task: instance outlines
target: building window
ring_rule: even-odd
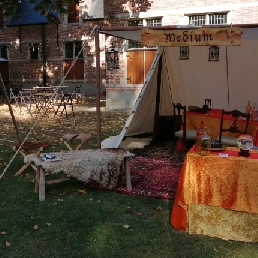
[[[0,49],[0,58],[4,58],[4,59],[8,60],[7,50],[7,46],[1,46]]]
[[[189,15],[189,24],[192,25],[200,26],[201,25],[214,25],[227,24],[227,13],[210,13],[206,14],[203,14]]]
[[[143,26],[143,19],[139,19],[135,20],[129,20],[128,22],[128,26]]]
[[[30,44],[29,47],[30,59],[33,60],[37,60],[39,57],[39,44],[35,43],[36,44]]]
[[[79,5],[74,3],[72,3],[68,5],[68,23],[75,23],[79,22]]]
[[[189,16],[189,24],[192,25],[196,25],[196,26],[200,25],[204,25],[205,23],[205,15],[192,15],[194,16]]]
[[[71,42],[65,43],[65,58],[70,59],[71,59],[78,56],[78,58],[84,59],[83,58],[82,42],[80,41],[74,41],[76,42]]]
[[[227,22],[227,14],[225,13],[213,13],[215,14],[210,14],[209,17],[209,24],[226,24]]]
[[[146,20],[147,24],[147,26],[162,26],[162,18],[158,18],[156,19],[148,19]]]
[[[131,18],[128,22],[128,26],[162,26],[162,18],[153,18],[149,19],[150,18],[146,19],[139,19],[131,20]],[[142,48],[141,42],[137,42],[130,40],[128,40],[128,48]]]
[[[143,19],[139,19],[135,20],[129,20],[128,22],[128,26],[143,26],[143,21],[144,23]],[[132,40],[128,40],[128,48],[142,48],[142,46],[140,42],[137,42]]]
[[[64,75],[66,80],[83,80],[84,76],[84,66],[83,53],[82,42],[80,41],[75,41],[73,42],[69,42],[65,43],[65,59],[63,63],[64,67]]]

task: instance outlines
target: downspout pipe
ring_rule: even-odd
[[[46,84],[47,75],[46,72],[46,37],[45,26],[43,23],[42,28],[42,57],[43,61],[42,59],[43,63],[43,85],[45,88]]]

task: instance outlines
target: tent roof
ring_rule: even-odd
[[[41,14],[40,11],[35,11],[34,8],[35,4],[34,3],[30,3],[29,0],[23,0],[17,8],[15,14],[11,19],[8,25],[6,26],[11,27],[16,27],[21,26],[34,25],[47,24],[48,22],[47,18],[46,16]],[[53,15],[58,16],[57,12],[52,12]]]

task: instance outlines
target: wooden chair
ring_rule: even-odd
[[[173,149],[175,153],[176,150],[181,152],[187,150],[188,148],[187,143],[191,142],[192,143],[194,144],[196,137],[197,130],[187,130],[186,125],[186,106],[184,106],[179,103],[175,104],[174,102],[173,106],[174,114],[174,132],[175,132],[173,144]],[[182,146],[180,147],[178,146],[179,141],[180,142]],[[177,144],[177,149],[176,147]]]
[[[222,113],[220,125],[220,132],[218,138],[218,140],[222,142],[222,144],[229,146],[237,146],[237,140],[238,136],[242,134],[246,134],[250,119],[250,114],[243,113],[237,110],[227,111],[223,110],[222,108]],[[233,120],[232,124],[228,127],[225,122],[230,120],[226,119],[228,120],[225,119],[225,115],[231,115],[233,119]],[[224,132],[229,132],[236,135],[229,136],[223,135]]]
[[[72,99],[75,99],[77,103],[81,102],[82,98],[82,95],[80,90],[81,86],[82,85],[77,86],[79,85],[75,86],[75,89],[72,91],[71,95]]]
[[[60,113],[60,117],[65,111],[66,119],[68,119],[67,107],[70,106],[71,108],[72,113],[73,117],[75,116],[73,108],[73,102],[72,95],[68,93],[69,94],[64,94],[61,99],[60,101],[55,103],[54,106],[57,106],[57,109],[55,110],[54,117],[58,114],[59,111]]]
[[[64,135],[60,138],[60,141],[64,143],[64,144],[68,149],[69,150],[81,150],[83,146],[87,141],[91,139],[91,134],[82,134],[84,133],[74,134],[69,133]],[[73,148],[72,146],[73,144]]]

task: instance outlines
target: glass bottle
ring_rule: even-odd
[[[211,146],[211,136],[209,135],[209,131],[207,127],[205,127],[203,131],[203,133],[200,137],[200,140],[201,146],[202,147],[198,148],[198,152],[197,152],[199,155],[206,156],[210,154]]]
[[[201,151],[201,137],[203,133],[204,122],[202,120],[200,126],[200,127],[197,131],[196,137],[195,150],[197,153]]]
[[[255,121],[257,120],[257,108],[256,101],[253,105],[251,116],[252,116],[252,120]]]
[[[252,112],[252,106],[250,104],[250,100],[248,100],[248,103],[246,107],[246,114],[250,114],[251,116]]]

